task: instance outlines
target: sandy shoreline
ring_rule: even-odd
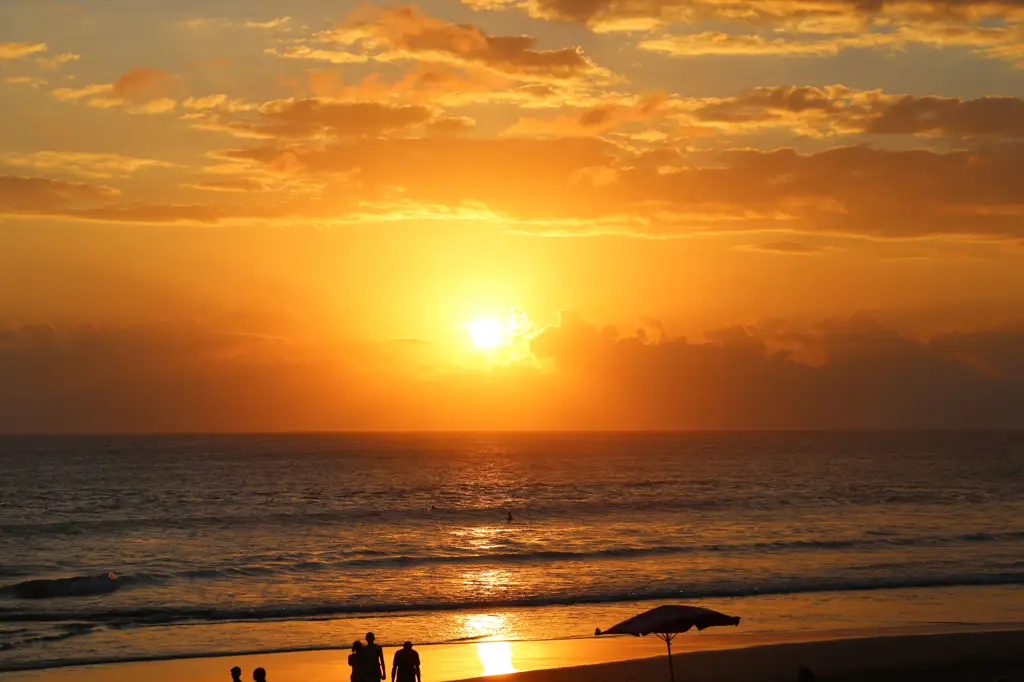
[[[922,680],[935,680],[956,670],[969,671],[972,682],[990,682],[999,674],[1018,682],[1024,669],[1024,630],[998,630],[994,631],[870,636],[866,633],[804,633],[810,641],[782,641],[765,634],[739,635],[686,635],[675,640],[677,679],[704,682],[784,682],[793,680],[798,666],[807,665],[822,679],[851,679],[878,671],[901,671],[911,678],[928,673]],[[434,682],[486,678],[511,682],[620,682],[668,679],[664,645],[654,638],[626,638],[539,641],[535,642],[486,642],[421,647],[425,681]],[[0,674],[4,682],[223,682],[231,665],[239,665],[246,671],[245,680],[256,666],[266,667],[270,682],[338,682],[349,678],[343,650],[330,650],[224,657],[197,658],[81,666]],[[390,663],[391,650],[385,652]]]

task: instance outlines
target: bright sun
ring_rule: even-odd
[[[468,329],[471,341],[475,347],[481,350],[489,350],[498,346],[504,340],[504,333],[502,325],[499,321],[493,318],[481,318],[470,322],[466,325]]]

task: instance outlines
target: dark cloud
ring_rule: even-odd
[[[910,134],[933,133],[957,137],[993,136],[1024,137],[1024,99],[1013,97],[987,97],[967,101],[957,98],[904,96],[883,108],[877,116],[868,121],[863,132],[886,134]]]
[[[573,387],[574,418],[613,428],[703,429],[832,428],[1017,428],[1016,406],[1024,397],[1024,334],[1008,329],[942,336],[927,343],[903,336],[862,315],[824,322],[806,332],[786,332],[781,322],[763,327],[733,327],[709,333],[706,344],[675,340],[652,344],[639,337],[620,337],[612,330],[594,327],[571,315],[564,316],[559,326],[544,331],[532,344],[535,354],[552,362]]]
[[[95,203],[117,197],[120,193],[116,189],[100,185],[63,181],[34,177],[0,176],[0,211],[18,212],[23,211],[29,212],[52,209],[70,205]]]
[[[193,119],[197,126],[221,130],[243,137],[274,138],[303,138],[378,135],[413,128],[433,121],[435,114],[432,109],[417,105],[394,105],[376,102],[343,102],[314,98],[302,99],[291,99],[268,102],[255,109],[231,111],[216,109],[198,115]]]
[[[375,103],[342,103],[326,102],[316,99],[306,99],[265,105],[261,112],[264,118],[260,131],[276,136],[289,137],[303,137],[322,132],[332,135],[351,135],[372,134],[412,127],[425,122],[431,118],[431,112],[423,106],[391,106]]]
[[[293,321],[261,316],[210,325],[195,323],[67,330],[38,325],[0,330],[0,432],[328,430],[332,429],[475,428],[752,429],[779,428],[1019,428],[1019,407],[1024,399],[1024,331],[1013,326],[946,334],[926,342],[901,335],[863,314],[802,327],[778,320],[751,326],[732,326],[708,332],[702,342],[641,333],[629,337],[566,314],[558,325],[541,331],[532,342],[534,362],[478,373],[436,367],[426,376],[416,371],[429,344],[413,340],[326,346],[287,336]]]
[[[358,44],[363,48],[381,50],[377,58],[411,59],[446,62],[466,66],[484,67],[504,74],[531,78],[561,80],[593,76],[604,73],[576,47],[547,50],[536,49],[536,39],[530,36],[491,36],[474,25],[452,23],[425,15],[415,6],[404,5],[385,8],[367,7],[354,11],[339,29],[321,36],[323,40],[344,44]]]
[[[772,125],[783,125],[820,134],[871,134],[938,135],[959,138],[999,137],[1016,138],[1024,136],[1024,99],[1006,96],[990,96],[969,100],[953,97],[893,95],[875,91],[859,91],[837,85],[824,88],[801,86],[759,87],[732,98],[724,98],[697,105],[691,116],[699,123],[734,124],[738,127]]]

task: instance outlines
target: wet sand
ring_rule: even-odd
[[[819,641],[778,643],[770,635],[714,634],[681,635],[674,644],[674,662],[677,682],[783,682],[794,680],[799,665],[811,667],[819,680],[848,682],[992,682],[1001,676],[1012,682],[1024,682],[1024,629],[989,632],[869,636],[864,633],[819,633]],[[426,682],[444,682],[486,677],[493,682],[618,682],[668,680],[668,665],[663,643],[653,637],[540,641],[536,642],[482,642],[419,647]],[[242,666],[247,681],[256,666],[268,669],[268,682],[341,682],[348,679],[347,651],[333,650],[124,663],[8,673],[0,676],[6,682],[224,682],[232,665]],[[384,650],[389,665],[394,649]]]

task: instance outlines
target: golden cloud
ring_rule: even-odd
[[[129,177],[139,171],[148,168],[173,168],[174,164],[157,160],[124,156],[116,154],[103,154],[61,151],[41,151],[29,153],[0,153],[0,163],[15,167],[30,168],[35,171],[50,172],[63,172],[82,177],[104,179]]]
[[[46,43],[30,43],[0,42],[0,61],[21,59],[28,56],[47,51],[48,47]]]
[[[898,36],[891,34],[870,33],[858,36],[811,39],[797,39],[783,38],[767,39],[758,35],[741,35],[718,32],[706,32],[692,35],[667,35],[643,40],[639,44],[640,49],[665,53],[676,56],[731,55],[833,56],[846,49],[867,49],[893,46],[898,41]]]
[[[80,55],[72,53],[63,53],[51,58],[37,58],[36,62],[41,68],[49,70],[54,70],[65,64],[76,62],[82,59]]]
[[[802,32],[837,33],[859,33],[873,26],[886,26],[896,23],[915,25],[926,23],[968,24],[989,21],[1018,21],[1024,18],[1024,9],[1017,0],[558,0],[463,0],[467,4],[477,8],[496,9],[523,8],[533,17],[585,24],[597,30],[641,30],[672,23],[691,24],[704,21],[727,22]]]

